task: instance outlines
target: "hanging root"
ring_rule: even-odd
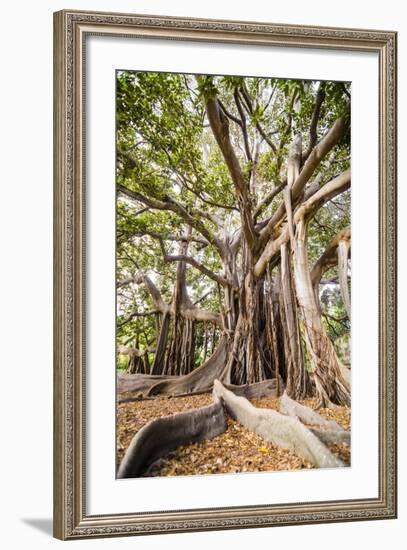
[[[296,418],[284,415],[270,409],[255,408],[247,399],[235,395],[224,387],[220,381],[214,380],[214,394],[222,399],[228,413],[245,427],[255,432],[264,439],[274,444],[288,449],[317,467],[324,468],[340,467],[344,466],[343,462],[332,454],[316,435]]]
[[[117,477],[124,478],[139,477],[146,472],[153,462],[179,446],[193,443],[206,439],[210,439],[224,432],[228,428],[221,400],[214,395],[214,402],[209,406],[180,413],[171,416],[163,417],[150,421],[134,436],[126,452],[118,470]]]
[[[335,405],[346,406],[351,406],[351,400],[350,385],[344,377],[334,348],[332,343],[326,335],[319,335],[315,345],[316,349],[317,363],[318,367],[314,370],[314,379],[316,390],[317,404],[318,408],[335,408]]]
[[[150,396],[159,394],[172,395],[177,395],[186,393],[201,392],[207,392],[211,391],[214,379],[222,377],[226,362],[227,352],[227,342],[226,338],[222,338],[219,343],[217,348],[210,358],[199,367],[195,369],[187,375],[172,377],[156,381],[144,392],[144,395]]]
[[[131,392],[137,394],[136,397],[124,397],[126,401],[142,399],[158,395],[180,396],[200,394],[212,391],[214,379],[223,379],[226,371],[227,353],[227,339],[221,339],[217,348],[210,358],[198,368],[186,375],[180,376],[169,376],[133,374],[119,374],[117,380],[117,394]],[[269,379],[258,383],[242,385],[228,385],[227,387],[237,394],[250,398],[266,396],[277,394],[277,386],[276,379]],[[280,391],[283,384],[280,378]],[[124,398],[119,398],[120,403]]]

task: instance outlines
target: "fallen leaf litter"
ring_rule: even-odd
[[[194,475],[247,472],[298,470],[313,468],[313,466],[287,449],[275,446],[241,425],[228,416],[227,421],[228,426],[226,431],[213,439],[179,447],[164,457],[158,460],[145,475],[149,477],[161,476]],[[148,422],[156,418],[208,405],[212,402],[212,394],[207,394],[171,398],[164,396],[159,396],[149,400],[138,400],[118,404],[117,425],[117,462],[120,462],[134,435]],[[349,407],[337,407],[333,409],[318,409],[320,415],[330,420],[334,420],[346,430],[350,429],[351,412]],[[350,447],[344,444],[329,445],[330,450],[344,461],[346,465],[350,465]],[[254,406],[279,410],[279,398],[264,397],[251,400]],[[315,409],[315,399],[306,399],[300,403]]]

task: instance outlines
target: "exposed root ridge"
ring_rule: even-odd
[[[335,421],[326,419],[312,409],[293,400],[285,393],[284,393],[280,400],[280,412],[284,414],[298,419],[306,424],[311,425],[310,429],[324,444],[338,444],[343,443],[350,445],[351,436],[350,432],[345,430]]]
[[[133,438],[126,452],[118,470],[117,477],[122,478],[140,477],[150,467],[153,462],[179,446],[193,443],[206,439],[210,439],[224,432],[227,426],[224,410],[220,399],[214,396],[214,402],[209,406],[180,413],[170,416],[158,418],[147,423]]]
[[[220,381],[214,381],[214,394],[221,397],[229,414],[247,428],[255,432],[266,440],[278,446],[287,448],[317,467],[324,468],[340,467],[344,466],[343,462],[335,456],[331,452],[312,431],[303,424],[299,419],[284,415],[270,409],[255,408],[247,399],[235,395],[224,387]]]

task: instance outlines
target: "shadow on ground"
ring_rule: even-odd
[[[52,537],[53,527],[53,522],[51,518],[21,518],[21,521],[27,525]]]

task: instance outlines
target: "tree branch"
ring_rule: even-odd
[[[135,237],[149,236],[157,240],[162,239],[165,241],[171,241],[178,242],[182,240],[186,240],[202,245],[201,249],[202,248],[210,243],[205,239],[198,236],[185,236],[183,237],[172,234],[168,235],[163,235],[152,231],[146,230],[142,230],[138,231],[133,231],[123,232],[121,236],[127,235],[128,238]]]
[[[150,310],[152,311],[144,312],[134,312],[124,319],[124,320],[117,323],[117,328],[121,328],[127,324],[133,319],[137,317],[144,317],[152,315],[157,313],[157,311],[155,310]]]
[[[206,101],[206,111],[211,128],[224,159],[235,187],[243,229],[249,248],[253,250],[256,239],[256,234],[252,217],[251,216],[251,205],[248,193],[248,187],[239,163],[230,140],[228,122],[220,109],[219,104],[216,98],[208,98]]]
[[[133,200],[140,202],[154,209],[172,211],[178,215],[191,227],[197,230],[206,240],[217,248],[222,257],[224,253],[224,246],[221,240],[216,237],[206,228],[202,222],[188,212],[184,206],[171,197],[167,196],[160,200],[146,196],[138,192],[132,190],[122,185],[118,184],[117,187],[118,192]]]
[[[294,139],[291,145],[288,158],[287,167],[287,185],[284,189],[283,193],[284,197],[284,201],[287,217],[287,221],[291,244],[293,248],[295,243],[294,234],[293,212],[292,197],[292,188],[294,183],[298,177],[301,163],[301,157],[302,141],[301,136],[299,133]]]
[[[255,126],[258,131],[264,140],[268,144],[275,154],[277,153],[277,148],[270,138],[269,138],[259,122],[256,122]],[[245,101],[244,104],[249,114],[252,115],[253,111],[253,108],[251,100],[247,91],[243,86],[240,91]]]
[[[273,200],[284,188],[287,184],[287,180],[285,180],[277,186],[273,188],[273,190],[259,203],[254,212],[253,216],[255,220],[256,220],[263,210],[269,206]]]
[[[309,144],[307,148],[302,157],[304,162],[306,161],[317,141],[317,130],[318,122],[322,105],[325,98],[325,92],[323,83],[320,83],[316,97],[315,104],[310,124],[309,137]]]
[[[246,121],[245,113],[244,112],[240,101],[239,94],[237,88],[234,91],[234,98],[236,106],[238,110],[241,121],[241,128],[243,137],[246,156],[249,161],[252,161],[252,157],[249,144],[248,137]]]
[[[231,286],[231,283],[227,279],[216,274],[197,261],[193,258],[187,255],[182,254],[172,255],[168,255],[166,252],[163,240],[161,238],[160,243],[164,261],[169,262],[184,262],[194,267],[202,273],[216,282],[223,286]]]
[[[317,192],[298,208],[294,215],[294,222],[297,224],[301,219],[305,218],[309,219],[317,210],[334,197],[347,190],[350,186],[351,179],[350,170],[348,170],[343,173],[326,184]],[[287,224],[275,240],[269,240],[255,266],[254,271],[255,276],[259,277],[263,275],[268,264],[272,259],[279,252],[281,245],[288,241],[289,237],[289,232]]]
[[[338,269],[340,288],[345,309],[348,315],[349,319],[351,318],[351,306],[349,289],[348,284],[348,256],[349,252],[350,244],[349,240],[341,239],[338,244]]]
[[[204,197],[203,196],[201,192],[197,191],[191,186],[187,183],[185,178],[182,178],[182,184],[186,189],[192,193],[203,202],[211,206],[213,206],[219,208],[238,211],[239,210],[235,206],[222,204],[216,202],[211,200]]]
[[[224,114],[231,120],[241,127],[242,127],[242,121],[238,118],[228,111],[223,103],[219,98],[218,100],[219,104]]]
[[[351,232],[350,227],[345,227],[347,228],[341,230],[331,241],[328,245],[323,253],[314,264],[311,270],[311,279],[313,286],[314,286],[320,282],[323,275],[327,270],[337,264],[338,260],[337,250],[340,240],[350,240],[351,236]]]
[[[343,116],[336,120],[331,128],[313,149],[292,186],[292,197],[293,207],[297,204],[299,199],[306,184],[312,175],[316,168],[334,146],[338,143],[345,133],[348,124],[347,117]],[[260,244],[262,248],[266,244],[276,225],[282,221],[286,213],[285,205],[281,204],[266,226],[262,230],[260,236]]]
[[[142,273],[138,273],[131,278],[120,281],[117,283],[117,287],[119,288],[133,283],[138,284],[144,283],[153,300],[155,306],[158,311],[163,312],[167,311],[169,306],[165,303],[159,291],[151,279],[147,275]]]

